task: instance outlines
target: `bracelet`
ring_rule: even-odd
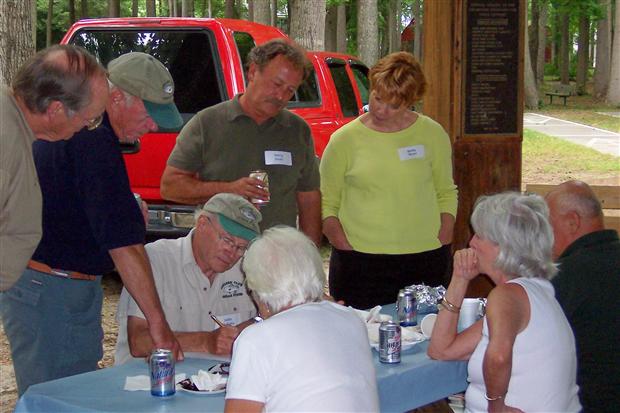
[[[439,304],[441,306],[445,309],[451,312],[455,313],[459,313],[461,309],[461,307],[456,306],[448,301],[445,297],[443,297]]]
[[[493,397],[489,397],[485,392],[484,397],[487,401],[496,401],[504,398],[504,395]]]

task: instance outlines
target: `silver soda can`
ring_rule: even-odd
[[[383,363],[400,363],[401,359],[401,328],[395,321],[385,321],[380,324],[379,331],[379,361]]]
[[[269,193],[269,184],[268,173],[263,170],[256,170],[250,172],[249,177],[259,180],[263,182],[262,188]],[[269,203],[269,198],[265,200],[253,198],[249,201],[257,205],[264,205]]]
[[[165,349],[156,349],[150,354],[149,361],[151,384],[151,395],[159,397],[169,397],[175,394],[175,361],[172,351]]]
[[[398,320],[401,326],[415,326],[417,323],[417,306],[414,291],[406,288],[400,290],[398,294],[397,301],[397,308]]]

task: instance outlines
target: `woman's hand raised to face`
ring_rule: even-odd
[[[478,259],[474,250],[469,248],[457,251],[454,255],[453,262],[453,276],[462,278],[469,281],[476,277],[480,272],[478,264]]]

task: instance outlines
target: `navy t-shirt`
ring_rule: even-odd
[[[130,188],[118,138],[114,133],[106,115],[101,126],[93,131],[82,130],[67,141],[52,142],[37,140],[33,145],[33,154],[43,196],[43,237],[33,256],[34,260],[42,262],[54,268],[91,274],[101,275],[112,270],[114,266],[108,250],[143,243],[145,238],[145,226],[143,216]]]

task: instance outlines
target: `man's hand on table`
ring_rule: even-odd
[[[224,326],[210,332],[205,332],[205,351],[211,354],[229,356],[232,354],[232,347],[234,341],[242,330],[243,329],[236,326]]]

